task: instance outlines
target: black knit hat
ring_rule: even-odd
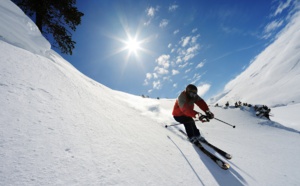
[[[196,90],[197,92],[197,87],[195,85],[191,84],[189,84],[188,86],[187,84],[186,91],[187,92],[188,92],[192,90]]]

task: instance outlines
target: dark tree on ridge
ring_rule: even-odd
[[[44,36],[47,37],[47,34],[52,34],[54,41],[53,46],[60,49],[62,53],[68,54],[72,55],[72,52],[75,47],[76,42],[72,40],[72,35],[69,29],[75,31],[77,26],[81,23],[81,18],[84,14],[77,9],[76,4],[76,0],[11,0],[14,2],[30,17],[34,20],[39,29]]]

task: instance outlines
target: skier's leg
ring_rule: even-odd
[[[182,123],[184,125],[188,138],[191,138],[195,136],[199,136],[200,135],[199,131],[196,126],[194,121],[193,118],[185,116],[175,116],[174,119],[180,123]]]

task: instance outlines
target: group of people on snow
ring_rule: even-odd
[[[255,105],[254,110],[255,108],[256,114],[256,116],[261,117],[266,117],[269,121],[270,119],[270,111],[272,110],[265,105],[259,106]]]
[[[264,117],[266,117],[269,121],[270,119],[270,114],[271,116],[270,111],[272,110],[265,105],[256,105],[255,104],[254,109],[256,112],[256,116],[261,117],[259,118]],[[236,101],[234,105],[235,107],[236,108],[243,106],[252,107],[252,105],[253,104],[243,103],[240,101],[237,102]],[[229,102],[227,101],[225,105],[225,107],[229,107]],[[218,107],[219,105],[218,103],[214,106]]]

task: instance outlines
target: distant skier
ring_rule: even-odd
[[[227,101],[225,105],[227,108],[229,106],[229,102]]]
[[[208,106],[204,100],[198,95],[197,94],[197,88],[194,84],[189,84],[184,91],[182,91],[180,95],[178,97],[175,103],[172,114],[175,120],[178,122],[183,124],[185,128],[188,137],[191,142],[194,142],[198,140],[202,140],[202,138],[193,118],[199,117],[199,120],[204,121],[209,121],[209,119],[213,119],[214,118],[214,114],[209,110]],[[206,115],[202,115],[202,114],[194,110],[194,104],[196,104],[200,109],[204,111]]]

